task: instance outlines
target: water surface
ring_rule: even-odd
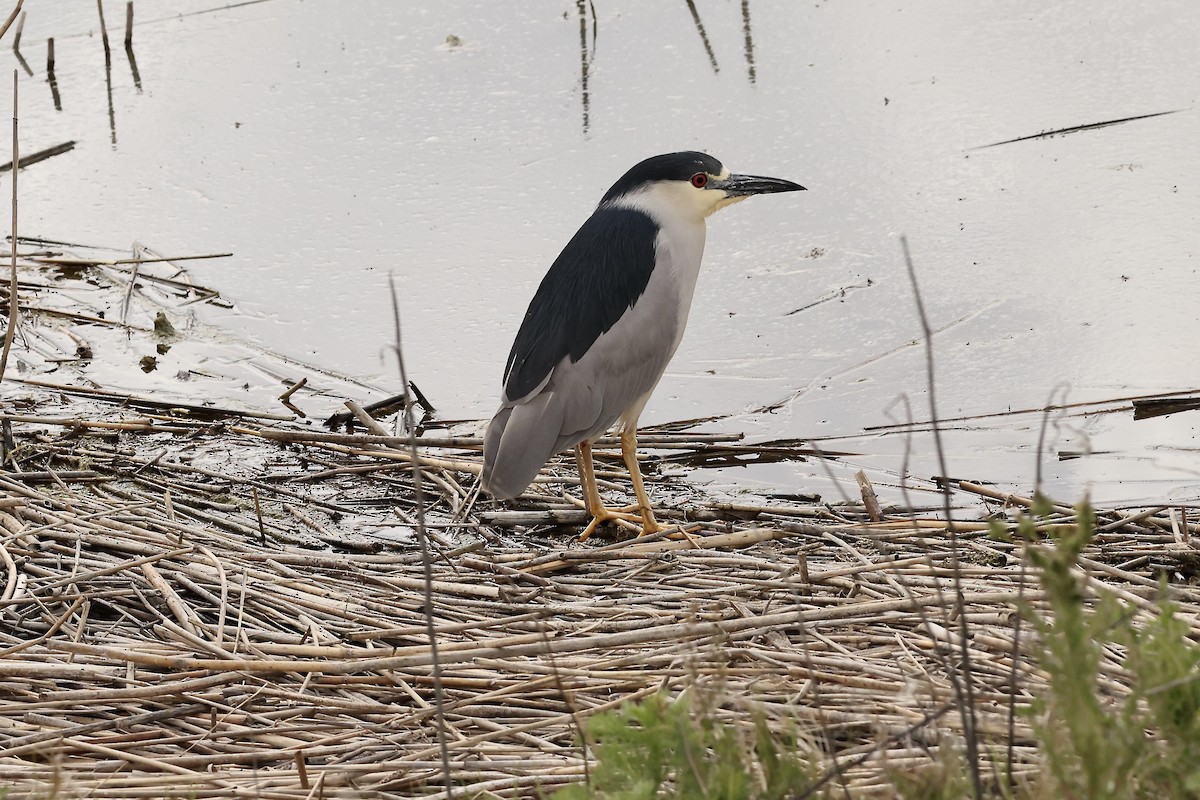
[[[447,418],[485,417],[495,409],[503,363],[524,309],[547,266],[615,178],[647,154],[684,149],[708,150],[735,170],[796,179],[809,192],[754,199],[711,218],[705,265],[685,341],[642,419],[647,423],[715,415],[712,430],[743,430],[756,439],[820,437],[831,448],[860,454],[832,470],[839,480],[862,466],[880,486],[896,485],[906,449],[919,478],[939,473],[928,437],[864,432],[897,420],[929,418],[921,331],[897,237],[907,235],[934,337],[939,411],[950,417],[1194,388],[1200,383],[1200,162],[1198,5],[1181,1],[1099,7],[1092,3],[796,3],[786,0],[666,2],[416,3],[274,0],[212,11],[205,2],[139,4],[134,43],[139,82],[118,42],[107,74],[93,5],[30,6],[20,48],[34,75],[21,74],[23,150],[78,139],[77,149],[21,172],[21,229],[53,238],[122,248],[137,240],[169,253],[234,252],[234,258],[193,266],[193,275],[237,303],[233,312],[204,311],[206,320],[274,350],[396,390],[395,367],[382,356],[393,335],[386,275],[397,278],[410,374]],[[1044,458],[1047,487],[1070,500],[1088,489],[1098,500],[1195,499],[1200,489],[1196,411],[1135,423],[1129,413],[1054,417]],[[1039,414],[956,423],[946,436],[950,474],[1030,490],[1041,418]],[[700,473],[725,487],[837,495],[823,466],[810,463]],[[983,147],[1029,134],[1163,111],[1179,113],[1058,136]],[[58,111],[45,72],[45,39],[56,37]],[[108,3],[109,26],[119,41],[124,8]],[[1059,462],[1058,453],[1102,453]],[[145,378],[131,369],[128,389]]]

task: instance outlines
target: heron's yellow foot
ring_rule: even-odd
[[[632,530],[638,530],[636,523],[644,520],[641,516],[619,510],[610,509],[601,505],[592,512],[592,519],[578,537],[579,542],[585,541],[593,535],[599,526],[610,521]]]
[[[632,519],[643,522],[643,534],[656,533],[666,528],[658,522],[651,507],[633,503],[614,510],[627,515]]]
[[[648,506],[643,506],[639,508],[643,525],[642,530],[642,535],[645,535],[659,532],[665,528],[659,524],[654,515],[652,508]]]
[[[613,509],[598,505],[599,512],[594,512],[592,519],[577,540],[581,542],[586,541],[597,530],[599,526],[611,521],[628,530],[635,532],[640,536],[657,533],[666,528],[657,521],[651,508],[634,504],[624,507]]]
[[[618,515],[630,521],[642,521],[641,506],[635,503],[615,508],[608,508],[598,504],[607,513],[611,515]],[[590,507],[587,500],[578,498],[564,492],[562,496],[564,500],[590,513]]]
[[[656,533],[662,530],[655,518],[649,502],[636,461],[636,441],[632,433],[622,433],[622,449],[623,457],[630,471],[638,501],[633,505],[612,510],[604,506],[600,497],[595,477],[590,443],[585,441],[576,446],[576,455],[583,493],[582,502],[570,497],[572,502],[580,502],[592,515],[592,519],[577,539],[582,542],[587,540],[601,524],[611,521],[641,535]],[[642,522],[640,532],[636,523]]]

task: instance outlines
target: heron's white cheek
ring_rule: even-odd
[[[711,215],[717,211],[747,199],[748,195],[737,195],[735,196],[726,196],[719,200],[712,206],[707,215]]]

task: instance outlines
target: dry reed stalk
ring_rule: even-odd
[[[107,61],[110,57],[110,47],[105,20],[103,8],[103,0],[97,0],[97,5],[101,32],[101,36],[106,58]]]
[[[1,40],[21,11],[24,0],[17,0],[12,10],[0,28],[0,38]],[[14,38],[14,50],[18,48],[21,29],[23,26],[23,16],[22,18],[22,25],[18,27],[18,30]],[[17,239],[13,238],[14,244]]]

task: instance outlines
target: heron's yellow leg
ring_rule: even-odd
[[[655,533],[662,530],[654,515],[644,484],[638,463],[636,450],[637,444],[635,427],[631,426],[621,432],[621,446],[623,458],[630,473],[643,523],[643,534]]]
[[[585,508],[593,517],[578,539],[585,542],[595,531],[599,525],[612,521],[624,523],[637,517],[605,507],[600,497],[595,475],[590,443],[585,441],[576,446],[576,459],[582,486]]]

